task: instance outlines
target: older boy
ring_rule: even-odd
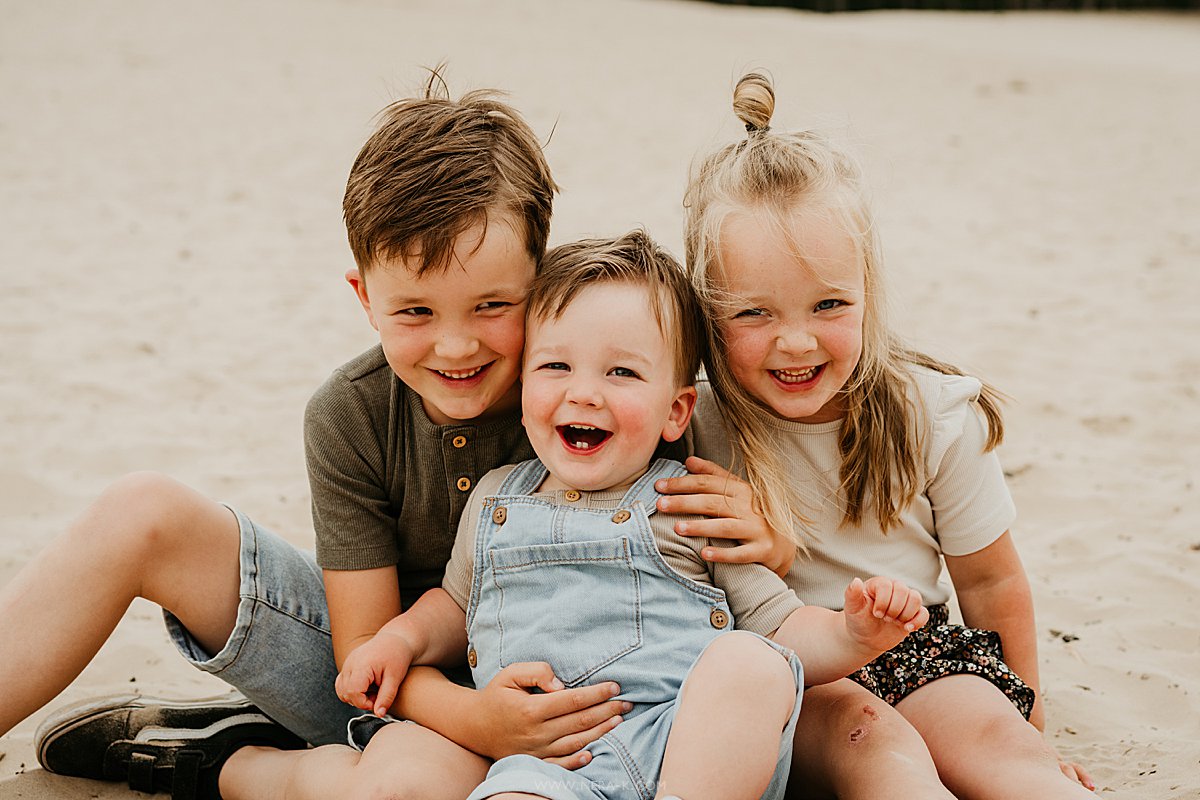
[[[38,733],[38,758],[50,772],[115,780],[149,791],[172,789],[177,797],[217,797],[217,774],[225,798],[279,794],[310,763],[327,757],[323,750],[295,753],[240,746],[248,742],[285,747],[341,741],[352,710],[332,692],[338,665],[347,652],[440,581],[460,512],[474,482],[489,470],[532,454],[519,422],[517,377],[523,340],[524,296],[546,244],[554,185],[536,137],[514,110],[482,92],[451,101],[435,73],[423,97],[390,105],[351,169],[344,204],[346,228],[357,266],[346,274],[381,343],[337,370],[309,402],[304,427],[317,545],[315,561],[245,517],[160,474],[132,475],[114,484],[0,594],[1,733],[53,698],[81,671],[110,634],[134,596],[162,605],[173,640],[187,659],[236,687],[271,719],[245,701],[177,705],[124,696],[63,711],[49,718]],[[455,687],[433,670],[417,675],[396,709],[413,719],[438,718],[444,732],[479,753],[496,757],[519,750],[566,758],[609,727],[623,707],[610,684],[533,696],[524,687],[554,688],[547,666],[516,665],[486,694]],[[402,725],[410,757],[371,774],[404,795],[461,797],[485,774],[486,760],[423,727]],[[512,733],[514,715],[532,723]]]

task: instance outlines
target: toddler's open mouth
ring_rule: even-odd
[[[594,451],[602,445],[612,436],[612,432],[591,426],[576,424],[568,424],[555,427],[566,448],[574,453],[586,453]]]

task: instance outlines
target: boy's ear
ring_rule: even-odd
[[[669,415],[661,435],[664,440],[671,442],[678,440],[684,433],[689,423],[697,401],[697,391],[693,385],[680,388],[676,397],[672,404]]]
[[[378,330],[378,326],[372,313],[365,280],[358,268],[351,268],[346,271],[345,276],[346,281],[351,285],[371,324],[374,329]]]

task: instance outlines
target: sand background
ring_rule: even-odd
[[[1014,532],[1035,590],[1049,736],[1064,754],[1089,765],[1104,795],[1126,798],[1200,798],[1200,427],[1200,145],[1200,17],[1159,14],[974,14],[890,12],[835,16],[657,0],[460,0],[419,2],[267,0],[179,5],[133,0],[96,4],[4,1],[0,5],[0,524],[0,583],[4,583],[106,485],[131,469],[160,469],[243,509],[300,546],[312,541],[301,441],[303,402],[331,369],[372,343],[372,332],[341,276],[351,262],[339,216],[345,175],[379,108],[419,87],[422,67],[446,60],[452,90],[502,86],[542,136],[563,193],[556,207],[551,243],[642,226],[681,254],[681,194],[691,156],[739,134],[728,106],[731,83],[746,67],[766,66],[777,79],[777,127],[829,124],[857,141],[872,173],[900,323],[916,344],[977,371],[1013,396],[1002,454],[1021,515]],[[95,661],[60,701],[131,689],[173,697],[213,693],[223,685],[188,668],[170,650],[154,607],[137,602]],[[0,740],[0,798],[134,798],[126,789],[48,776],[35,767],[30,741],[40,713]]]

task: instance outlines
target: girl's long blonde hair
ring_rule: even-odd
[[[846,413],[838,436],[842,459],[839,473],[845,505],[843,523],[858,524],[869,514],[877,518],[884,532],[899,522],[901,512],[921,490],[919,422],[908,391],[913,365],[952,375],[964,375],[958,368],[908,348],[889,328],[879,245],[859,164],[828,138],[815,131],[773,132],[769,127],[776,99],[769,78],[759,72],[744,75],[735,86],[733,108],[747,129],[747,138],[713,152],[694,167],[685,198],[685,246],[688,271],[713,315],[706,370],[726,426],[769,523],[776,531],[789,533],[803,551],[808,538],[814,538],[795,481],[777,448],[771,413],[738,382],[729,368],[723,323],[731,301],[719,289],[721,228],[731,212],[752,213],[785,232],[792,230],[788,222],[800,209],[815,206],[831,213],[854,242],[864,271],[865,300],[862,355],[843,391]],[[985,383],[978,402],[988,425],[987,451],[998,445],[1003,437],[999,392]]]

